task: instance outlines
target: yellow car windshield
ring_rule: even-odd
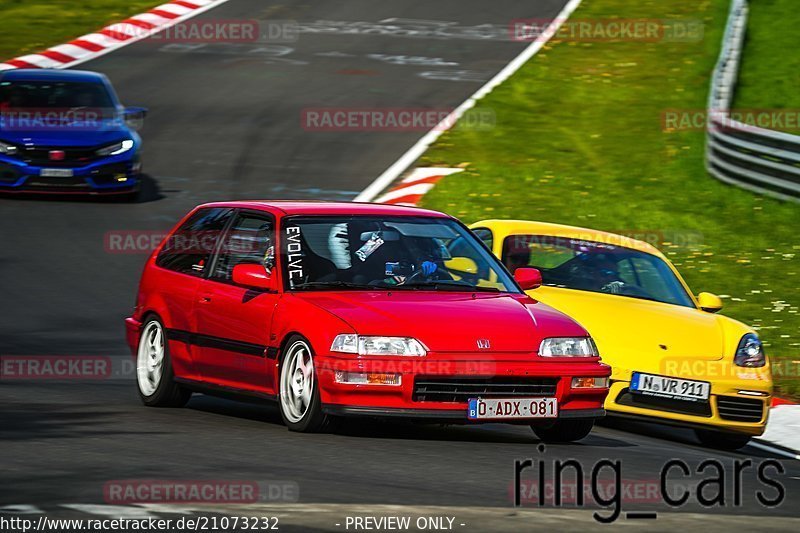
[[[629,248],[598,242],[564,237],[537,235],[513,235],[506,238],[503,244],[502,261],[512,273],[519,267],[535,267],[541,271],[544,285],[630,297],[689,307],[694,306],[689,295],[668,265],[659,257]]]

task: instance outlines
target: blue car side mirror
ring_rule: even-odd
[[[143,128],[144,120],[149,109],[142,107],[126,107],[123,111],[123,118],[126,125],[132,129],[137,130]]]

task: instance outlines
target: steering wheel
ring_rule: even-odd
[[[619,280],[608,283],[601,288],[601,291],[605,293],[616,294],[638,297],[648,298],[652,299],[652,296],[647,291],[636,285],[627,284]]]
[[[407,284],[411,281],[421,278],[424,278],[426,281],[431,279],[434,275],[442,270],[433,261],[426,260],[419,264],[415,264],[415,271],[409,276],[404,280],[403,284]],[[426,263],[431,263],[434,267],[432,271],[428,274],[425,274],[425,267],[424,269]]]
[[[406,278],[403,282],[404,285],[409,283],[409,282],[418,278],[423,277],[427,278],[430,276],[425,276],[421,267],[421,265],[413,274],[407,277]]]

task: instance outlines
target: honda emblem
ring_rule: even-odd
[[[477,341],[477,345],[479,349],[485,350],[490,349],[491,345],[489,340],[487,339],[478,339]]]

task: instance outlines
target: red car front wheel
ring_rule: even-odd
[[[313,352],[309,343],[300,336],[293,336],[287,343],[281,366],[279,386],[279,398],[281,415],[284,422],[290,430],[302,432],[320,432],[328,427],[329,419],[322,411],[317,379],[314,367]]]

